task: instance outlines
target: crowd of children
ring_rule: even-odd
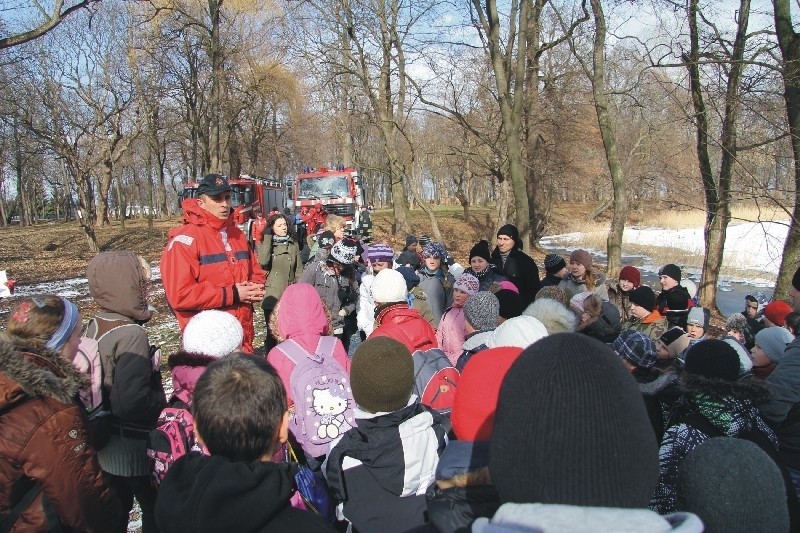
[[[252,355],[248,333],[235,313],[212,309],[196,313],[183,325],[180,350],[166,358],[173,388],[166,398],[158,350],[150,345],[144,325],[153,315],[147,301],[150,265],[131,252],[102,252],[90,262],[87,274],[91,295],[99,310],[85,328],[76,304],[57,295],[19,298],[0,344],[0,531],[55,530],[124,531],[134,498],[140,505],[143,531],[429,531],[787,531],[800,529],[800,268],[793,279],[792,304],[776,300],[762,307],[751,296],[714,339],[709,313],[681,283],[682,269],[670,263],[659,270],[659,293],[643,283],[641,271],[629,265],[608,281],[585,250],[545,256],[543,280],[512,225],[501,227],[494,251],[482,240],[470,249],[469,269],[460,268],[442,243],[410,236],[399,255],[386,242],[367,246],[344,235],[335,218],[316,220],[319,247],[303,269],[285,217],[273,214],[258,249],[258,261],[267,271],[267,356]],[[79,358],[97,359],[97,373],[75,366]],[[87,404],[94,387],[100,405]]]

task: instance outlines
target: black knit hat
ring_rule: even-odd
[[[656,298],[652,289],[646,285],[642,285],[629,293],[629,298],[630,302],[646,309],[651,312],[656,308]]]
[[[505,224],[497,231],[497,236],[504,235],[509,237],[514,240],[515,248],[522,249],[522,243],[519,236],[519,231],[517,227],[511,224]]]
[[[800,266],[796,271],[792,279],[792,285],[796,290],[800,291]]]
[[[488,262],[492,262],[491,261],[489,246],[489,242],[485,240],[481,240],[470,249],[469,258],[470,262],[473,257],[480,257]]]
[[[525,308],[525,305],[520,295],[512,290],[506,289],[501,289],[495,293],[500,305],[499,312],[499,316],[507,320],[521,315]]]
[[[714,339],[699,341],[690,347],[685,358],[685,373],[696,375],[709,379],[718,379],[729,382],[734,382],[738,380],[740,366],[739,357],[735,349],[725,341]]]
[[[545,269],[548,274],[554,274],[558,273],[561,269],[566,268],[566,263],[563,257],[556,254],[547,254],[544,259],[544,263]]]
[[[673,264],[667,264],[660,269],[658,275],[665,275],[673,279],[678,282],[682,281],[681,280],[681,269],[677,265]]]
[[[413,359],[407,347],[396,340],[386,337],[369,338],[358,346],[354,354],[350,370],[351,386],[354,400],[362,408],[370,413],[385,412],[393,412],[406,406],[411,395],[414,381]]]
[[[638,387],[634,379],[611,349],[598,341],[577,333],[554,334],[538,341],[524,351],[506,374],[501,388],[490,452],[490,469],[501,503],[548,503],[584,506],[638,508],[647,507],[659,475],[658,446]]]
[[[695,513],[702,521],[706,531],[790,531],[790,520],[786,497],[786,489],[781,472],[769,455],[753,442],[741,438],[719,437],[706,440],[696,447],[681,461],[677,483],[677,510]]]

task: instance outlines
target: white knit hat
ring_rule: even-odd
[[[183,348],[186,352],[200,354],[218,358],[230,354],[241,347],[243,339],[243,328],[237,319],[229,313],[217,310],[205,310],[192,317],[184,329],[182,338]]]
[[[375,277],[371,289],[373,300],[377,303],[385,303],[405,301],[407,296],[407,286],[404,276],[398,271],[391,269],[383,269]]]
[[[492,348],[502,346],[507,346],[525,348],[548,335],[547,329],[538,319],[524,315],[506,320],[496,328],[488,338],[486,343],[487,347]]]

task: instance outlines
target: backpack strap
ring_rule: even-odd
[[[39,482],[35,482],[18,503],[14,507],[3,519],[0,523],[0,533],[5,533],[10,532],[19,517],[31,504],[42,491],[43,487]]]
[[[318,356],[310,354],[297,342],[291,339],[288,339],[276,346],[276,348],[283,352],[296,366],[305,358],[311,359],[318,362]]]
[[[324,359],[328,359],[333,357],[338,339],[337,337],[333,336],[323,336],[319,339],[317,347],[316,354]]]

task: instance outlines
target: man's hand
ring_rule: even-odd
[[[259,284],[247,281],[247,282],[236,283],[236,286],[240,301],[248,303],[255,303],[260,301],[264,298],[265,292],[263,286]]]

